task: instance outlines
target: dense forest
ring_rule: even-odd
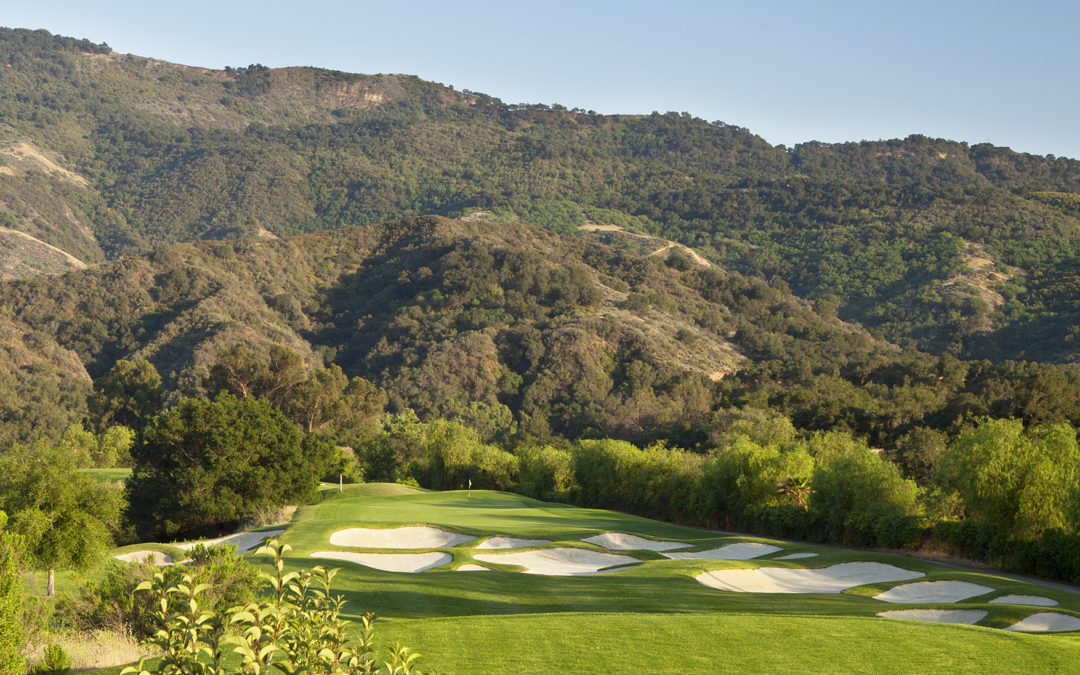
[[[391,411],[466,421],[485,432],[485,440],[576,438],[601,435],[645,443],[663,439],[687,448],[705,443],[709,421],[733,408],[754,408],[782,413],[803,430],[847,430],[891,451],[917,428],[953,433],[969,420],[983,416],[1020,418],[1031,423],[1080,422],[1077,371],[1071,366],[1019,361],[965,361],[895,346],[836,317],[834,309],[793,296],[786,285],[698,264],[674,254],[663,260],[578,237],[565,237],[525,226],[425,217],[382,225],[331,231],[285,239],[254,239],[171,245],[145,257],[131,257],[56,277],[42,276],[3,284],[4,308],[17,343],[9,347],[3,400],[6,438],[27,441],[40,432],[56,434],[86,415],[85,398],[92,383],[122,359],[145,358],[162,374],[169,400],[207,394],[203,379],[217,353],[242,341],[266,359],[272,345],[288,346],[313,367],[337,365],[349,376],[365,378],[386,390]]]

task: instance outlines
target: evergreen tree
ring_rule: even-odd
[[[189,399],[151,419],[139,444],[133,448],[134,470],[128,485],[130,504],[128,513],[141,535],[171,537],[177,534],[227,526],[264,509],[308,501],[316,495],[318,479],[329,473],[338,453],[332,444],[304,435],[271,403],[250,398],[241,399],[224,392],[211,401]]]

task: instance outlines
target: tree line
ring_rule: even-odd
[[[336,476],[355,481],[398,481],[441,490],[466,488],[511,490],[539,498],[621,510],[684,524],[837,544],[893,548],[941,547],[1018,571],[1080,582],[1080,455],[1076,427],[1069,423],[985,417],[969,418],[949,432],[917,427],[892,449],[873,448],[851,431],[800,429],[778,411],[745,406],[723,408],[693,435],[697,442],[683,448],[667,439],[638,444],[611,438],[531,438],[515,433],[498,435],[486,416],[420,417],[411,409],[388,413],[386,393],[363,378],[347,378],[337,366],[309,369],[296,353],[279,345],[262,355],[239,343],[220,352],[203,375],[207,396],[165,404],[159,375],[148,361],[122,361],[95,382],[85,423],[70,426],[56,443],[43,438],[30,445],[17,444],[0,456],[0,510],[3,514],[0,564],[44,569],[92,566],[116,543],[220,533],[255,515],[284,505],[316,500],[318,480]],[[130,465],[134,470],[123,491],[95,481],[80,467]],[[0,624],[17,602],[11,588],[0,586]]]

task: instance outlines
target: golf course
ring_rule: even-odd
[[[346,598],[345,617],[376,612],[378,640],[387,646],[400,641],[422,654],[421,667],[450,673],[595,672],[759,672],[793,668],[801,672],[890,672],[937,671],[966,672],[1067,671],[1080,661],[1080,595],[1064,587],[1018,580],[992,572],[969,571],[892,554],[821,547],[681,527],[610,511],[547,503],[508,493],[488,491],[429,492],[401,485],[366,484],[325,488],[322,502],[299,509],[289,525],[266,531],[293,547],[286,560],[291,567],[339,567],[333,588]],[[172,547],[158,548],[181,556],[183,547]],[[252,552],[253,560],[261,565],[268,559]]]

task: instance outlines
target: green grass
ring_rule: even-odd
[[[1080,660],[1080,634],[1024,635],[997,630],[1041,609],[987,604],[985,600],[1008,593],[1044,595],[1061,602],[1055,610],[1080,614],[1080,595],[1011,579],[989,572],[968,572],[898,555],[773,542],[785,550],[753,561],[667,560],[652,552],[633,552],[644,564],[611,575],[552,577],[505,571],[462,573],[451,569],[470,560],[476,540],[449,549],[453,563],[418,574],[387,573],[354,564],[311,559],[310,552],[335,548],[328,541],[332,531],[355,526],[376,527],[427,524],[479,536],[499,534],[548,539],[567,545],[588,546],[579,540],[600,532],[615,531],[688,542],[701,549],[741,540],[770,541],[675,526],[615,512],[539,502],[513,494],[483,491],[428,492],[402,486],[352,485],[340,494],[328,488],[321,503],[301,509],[281,539],[295,548],[287,557],[291,565],[340,567],[334,587],[347,598],[346,616],[372,611],[381,617],[378,635],[387,645],[398,640],[422,653],[424,666],[448,672],[670,672],[773,671],[785,668],[806,672],[1016,671],[1034,668],[1044,671],[1066,670]],[[719,592],[699,584],[693,577],[704,570],[761,566],[821,567],[844,561],[881,561],[926,573],[924,580],[963,580],[990,586],[995,592],[966,602],[936,607],[984,609],[989,614],[977,627],[883,620],[875,612],[932,605],[891,605],[871,598],[896,583],[861,586],[840,594],[751,594]],[[776,556],[809,549],[820,556],[794,561],[768,561]]]
[[[524,574],[509,570],[463,573],[452,569],[470,560],[478,539],[449,549],[453,563],[418,574],[384,572],[353,564],[310,558],[310,552],[331,549],[329,534],[345,527],[388,527],[417,524],[434,525],[480,537],[497,534],[548,539],[560,544],[590,547],[579,540],[602,532],[615,531],[690,543],[700,549],[746,540],[770,541],[670,525],[621,513],[540,502],[514,494],[484,491],[431,492],[399,485],[371,485],[323,486],[323,502],[300,509],[281,539],[294,548],[286,557],[291,567],[339,567],[333,587],[347,599],[346,619],[371,610],[379,616],[378,639],[385,647],[399,641],[422,654],[421,666],[451,673],[761,672],[1065,672],[1080,664],[1080,634],[1026,635],[999,630],[1041,609],[988,604],[987,599],[1009,593],[1049,596],[1060,601],[1055,611],[1080,614],[1080,594],[1015,580],[989,572],[963,571],[904,556],[775,542],[783,551],[751,561],[668,560],[652,552],[626,552],[644,561],[639,566],[609,575],[557,577]],[[701,585],[693,578],[704,570],[761,566],[822,567],[845,561],[881,561],[926,573],[924,580],[964,580],[995,588],[995,592],[964,602],[936,607],[983,609],[989,614],[977,627],[889,620],[874,616],[878,611],[935,605],[893,605],[871,597],[897,583],[865,585],[839,594],[758,594],[721,592]],[[792,561],[770,561],[775,557],[798,551],[814,551],[819,557]],[[174,552],[167,545],[138,544],[117,550],[153,549]],[[253,561],[268,568],[266,557],[254,556]]]
[[[97,468],[93,469],[81,469],[82,472],[93,477],[102,482],[115,483],[124,483],[130,476],[133,470],[129,468]]]
[[[781,614],[727,614],[720,610],[701,614],[555,614],[490,617],[476,616],[401,622],[380,630],[419,651],[423,665],[452,673],[684,673],[688,672],[777,673],[888,673],[943,672],[955,673],[1074,672],[1080,657],[1080,640],[1063,636],[1031,636],[976,627],[887,620],[878,618],[797,616]]]

